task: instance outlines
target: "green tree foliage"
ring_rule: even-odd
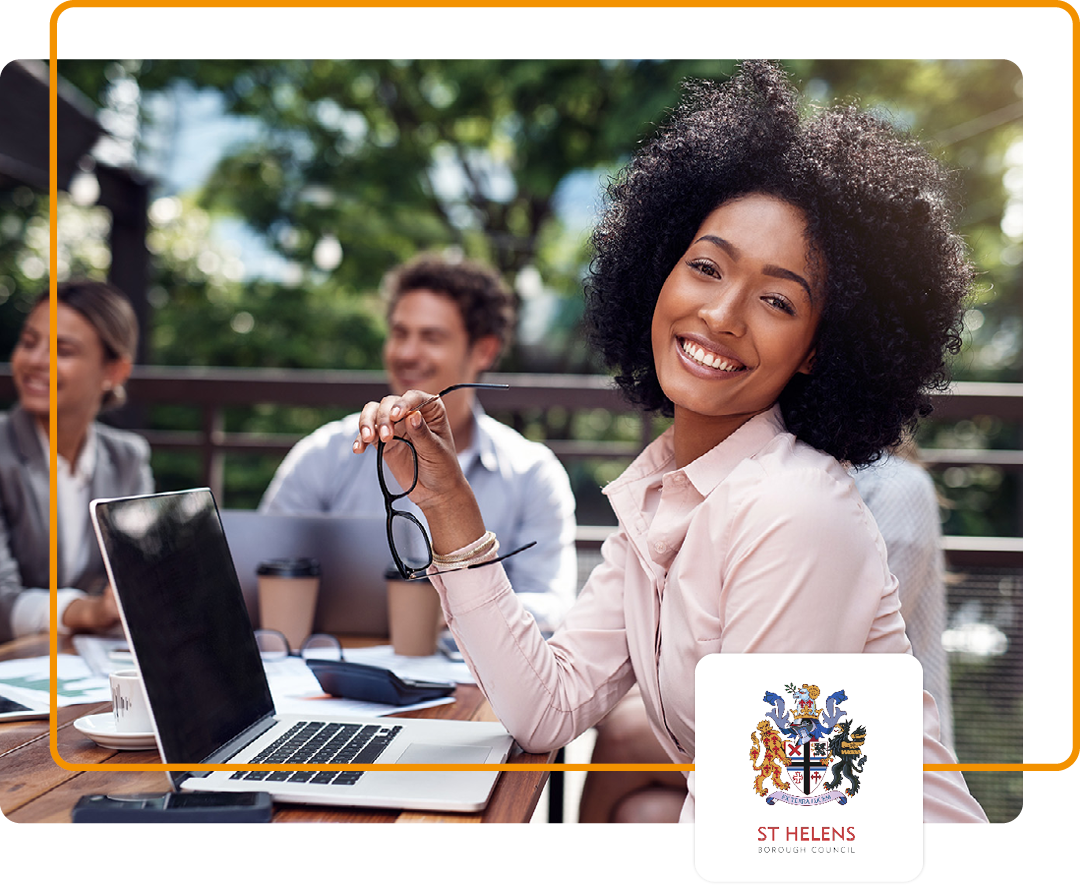
[[[557,213],[561,189],[581,181],[598,206],[602,180],[665,117],[685,77],[725,77],[733,68],[732,61],[448,60],[380,61],[158,61],[112,63],[63,61],[61,74],[104,105],[118,76],[133,77],[143,95],[169,91],[179,83],[221,91],[227,113],[258,121],[258,135],[223,158],[196,199],[208,212],[236,216],[264,235],[275,250],[305,272],[304,296],[316,302],[373,293],[385,269],[422,249],[452,246],[491,262],[529,298],[528,281],[539,281],[560,308],[540,348],[511,356],[509,368],[574,370],[588,367],[579,343],[580,279],[588,257],[581,231]],[[1020,204],[1010,167],[1021,132],[1021,75],[1010,62],[928,60],[790,61],[786,63],[809,97],[821,103],[851,97],[877,108],[928,141],[958,174],[966,235],[984,272],[969,321],[971,344],[957,375],[963,378],[1020,379],[1021,254],[1019,237],[1005,233]],[[315,247],[327,238],[341,245],[340,262],[320,271]],[[326,366],[322,348],[309,350],[308,366]]]
[[[15,343],[24,318],[47,285],[49,245],[48,196],[36,193],[24,184],[5,189],[0,188],[0,360],[6,360]],[[111,259],[104,240],[111,224],[107,213],[100,208],[75,206],[65,193],[59,196],[58,243],[58,267],[63,278],[79,276],[104,277]]]
[[[47,209],[31,189],[24,185],[0,192],[0,353],[5,361],[15,345],[23,319],[30,309],[34,297],[42,288],[42,282],[47,269],[37,250],[28,246],[35,220],[39,226],[43,212]]]
[[[346,248],[339,274],[359,286],[376,284],[383,268],[419,248],[457,244],[491,261],[510,278],[536,258],[538,236],[553,216],[553,195],[569,172],[608,166],[633,146],[672,100],[676,82],[695,71],[695,65],[647,62],[434,60],[361,62],[320,60],[216,64],[208,81],[197,79],[204,63],[144,62],[138,79],[144,88],[166,87],[178,77],[221,88],[230,112],[259,119],[263,135],[222,163],[207,187],[208,203],[238,214],[279,243],[284,253],[304,261],[322,232],[336,232]]]
[[[576,341],[571,329],[579,314],[580,280],[587,256],[581,230],[568,231],[556,211],[559,188],[573,173],[592,172],[594,183],[642,139],[675,99],[681,78],[724,72],[716,63],[438,60],[365,62],[320,60],[247,62],[146,61],[122,66],[144,94],[168,90],[181,82],[222,92],[228,113],[259,120],[259,135],[224,158],[196,198],[201,209],[242,218],[303,274],[307,301],[374,293],[385,270],[423,249],[453,247],[494,264],[512,284],[524,270],[569,308],[565,331],[553,340],[565,346]],[[69,61],[62,70],[80,89],[106,103],[110,86],[109,66]],[[565,357],[548,349],[538,357],[551,369],[580,369],[581,353],[569,347]],[[316,246],[327,237],[341,246],[340,263],[320,270]],[[327,366],[328,355],[321,349],[310,351],[307,366]],[[522,367],[521,356],[511,356],[508,367]],[[167,322],[160,311],[154,325]],[[599,201],[599,184],[590,188]]]
[[[553,60],[276,61],[182,60],[129,61],[61,60],[60,74],[99,104],[105,125],[136,101],[149,132],[157,98],[179,89],[216,91],[227,113],[252,122],[252,138],[235,145],[193,194],[154,196],[150,242],[155,258],[149,359],[158,364],[377,369],[383,322],[376,289],[385,269],[425,248],[450,248],[495,264],[524,301],[519,341],[503,369],[573,371],[601,369],[590,363],[580,334],[581,280],[588,263],[587,230],[602,197],[602,185],[678,100],[678,84],[686,77],[727,77],[733,61]],[[1022,203],[1022,75],[1010,62],[970,60],[792,60],[785,62],[811,103],[854,98],[914,131],[957,173],[963,228],[981,273],[968,318],[968,345],[954,374],[961,379],[1021,380],[1022,239],[1016,223]],[[45,200],[24,187],[0,193],[0,318],[8,351],[30,298],[46,283]],[[937,478],[951,504],[949,532],[984,533],[1019,524],[1016,484],[995,468]],[[227,216],[244,221],[289,265],[284,279],[248,279],[212,233],[211,220]],[[86,209],[65,205],[61,209],[63,272],[104,276],[102,226]],[[1019,446],[1020,430],[983,420],[961,425],[928,426],[921,443],[930,446]],[[310,417],[263,417],[267,425],[301,430]],[[545,418],[539,434],[559,435],[558,423]],[[137,163],[153,147],[134,145]],[[256,420],[248,414],[234,420],[243,429]]]

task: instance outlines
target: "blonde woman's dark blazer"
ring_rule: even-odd
[[[50,486],[48,461],[35,431],[33,418],[17,405],[6,414],[0,414],[0,643],[12,637],[10,615],[19,594],[26,589],[46,589],[50,587],[49,564],[49,510]],[[95,423],[98,447],[90,489],[90,498],[142,494],[154,491],[149,461],[150,449],[145,439],[136,434]],[[103,561],[96,547],[91,547],[90,558],[69,586],[94,594],[101,593],[107,582]]]

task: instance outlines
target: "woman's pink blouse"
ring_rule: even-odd
[[[888,570],[884,545],[875,523],[844,468],[835,459],[804,444],[785,430],[778,407],[750,419],[718,446],[680,470],[675,464],[670,430],[656,439],[606,491],[620,525],[602,546],[603,562],[592,574],[558,632],[546,643],[513,593],[501,565],[451,573],[436,579],[447,620],[496,715],[526,751],[557,749],[599,721],[633,685],[638,682],[654,732],[673,762],[691,764],[695,754],[694,669],[701,656],[717,652],[911,652],[900,613],[896,580]],[[986,820],[958,772],[924,772],[924,818],[928,821]],[[937,710],[928,693],[925,699],[924,761],[954,762],[937,738]],[[684,819],[693,819],[694,783],[690,771]]]

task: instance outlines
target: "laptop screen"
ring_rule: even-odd
[[[167,762],[198,763],[263,717],[274,713],[273,703],[213,496],[207,488],[94,503],[95,518]]]

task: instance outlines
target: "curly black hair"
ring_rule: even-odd
[[[788,430],[807,443],[855,466],[872,462],[901,440],[930,409],[929,393],[947,386],[947,356],[960,350],[963,311],[974,275],[965,244],[954,231],[953,178],[914,138],[850,104],[839,104],[804,116],[799,96],[778,64],[750,60],[726,83],[696,81],[685,84],[682,101],[666,124],[607,186],[608,205],[591,238],[594,254],[586,284],[586,325],[590,342],[616,374],[616,382],[634,405],[671,416],[674,407],[661,390],[652,359],[650,327],[659,290],[705,218],[724,202],[752,193],[768,194],[797,206],[807,218],[806,242],[827,268],[824,304],[811,374],[795,374],[778,399]]]

